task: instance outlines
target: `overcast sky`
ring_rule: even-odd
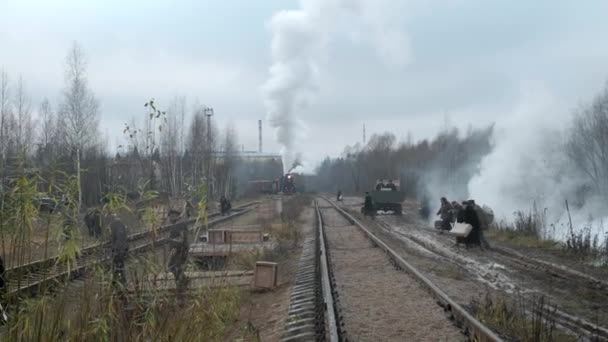
[[[300,117],[307,127],[301,150],[313,161],[340,153],[345,145],[361,141],[362,124],[367,124],[368,134],[389,130],[404,139],[410,131],[415,139],[433,136],[444,124],[445,118],[463,128],[488,124],[508,115],[521,105],[523,91],[538,89],[551,95],[555,106],[568,110],[589,99],[608,78],[608,46],[606,42],[608,1],[545,1],[421,0],[411,2],[401,1],[395,9],[409,52],[408,62],[399,67],[381,62],[372,47],[340,36],[333,40],[319,69],[320,80],[317,100]],[[0,0],[0,66],[15,80],[21,75],[36,107],[45,96],[57,107],[63,84],[63,68],[66,52],[73,41],[78,41],[88,54],[90,84],[101,103],[101,131],[110,135],[112,145],[120,138],[122,125],[133,116],[143,116],[143,103],[154,96],[162,107],[177,95],[187,96],[190,105],[196,102],[213,106],[219,124],[233,123],[246,150],[257,148],[257,120],[266,117],[260,86],[269,78],[271,34],[267,24],[275,11],[298,8],[300,3],[294,0],[140,1],[102,1]],[[266,124],[265,151],[279,151]],[[547,121],[555,117],[552,112],[546,112]]]

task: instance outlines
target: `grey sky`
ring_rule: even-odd
[[[325,62],[321,65],[319,97],[314,105],[300,117],[308,127],[301,148],[310,159],[317,161],[327,154],[337,155],[345,145],[360,141],[362,124],[366,123],[369,135],[389,129],[402,138],[410,131],[416,139],[432,136],[444,125],[444,118],[464,128],[494,122],[522,106],[522,91],[530,81],[541,86],[565,112],[590,98],[608,78],[608,46],[606,42],[608,1],[528,1],[420,0],[401,4],[395,11],[402,11],[402,29],[409,39],[412,61],[400,68],[386,65],[379,60],[370,46],[339,37],[332,41]],[[241,144],[251,150],[257,146],[257,120],[266,116],[260,86],[267,80],[270,63],[270,33],[265,24],[276,10],[298,8],[296,0],[156,1],[59,1],[0,0],[0,64],[15,81],[21,74],[36,106],[45,95],[57,106],[62,86],[64,57],[72,41],[79,41],[89,56],[90,83],[101,102],[102,131],[110,133],[112,145],[121,135],[121,127],[133,116],[142,116],[144,101],[154,96],[161,104],[167,104],[174,95],[186,95],[191,105],[197,101],[214,107],[220,125],[235,123]],[[279,150],[268,133],[265,139],[266,150]],[[543,113],[549,120],[555,113]]]

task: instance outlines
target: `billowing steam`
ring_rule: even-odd
[[[541,84],[527,84],[523,89],[519,105],[510,113],[497,122],[494,134],[494,144],[492,152],[483,158],[478,174],[471,179],[468,185],[469,194],[478,201],[493,208],[498,219],[512,220],[516,211],[530,211],[534,206],[544,214],[546,227],[554,230],[546,233],[556,238],[563,238],[567,232],[569,219],[566,211],[565,200],[569,201],[573,224],[575,229],[586,225],[595,226],[590,220],[596,220],[604,215],[596,200],[588,197],[584,204],[577,206],[575,197],[576,191],[584,182],[580,174],[564,152],[567,129],[572,117],[568,109],[563,107]],[[593,230],[601,232],[596,225]]]
[[[283,163],[285,170],[296,161],[304,124],[298,117],[312,104],[320,90],[319,75],[327,55],[327,46],[330,40],[345,35],[354,40],[370,42],[380,57],[391,64],[402,65],[408,61],[409,49],[405,35],[398,29],[401,22],[399,15],[405,12],[397,7],[402,3],[398,0],[300,0],[300,9],[280,11],[274,14],[269,24],[272,35],[271,57],[273,62],[269,70],[270,76],[262,88],[270,125],[275,128],[277,141],[282,148]]]

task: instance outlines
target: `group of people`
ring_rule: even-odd
[[[376,191],[380,191],[383,189],[389,189],[392,191],[397,191],[397,187],[396,186],[393,182],[394,181],[390,180],[386,183],[381,179],[376,185]]]
[[[453,222],[470,224],[472,228],[469,234],[465,237],[457,237],[456,244],[463,243],[468,246],[474,245],[484,248],[489,248],[489,244],[483,235],[483,231],[492,223],[493,217],[487,213],[472,199],[460,202],[455,201],[449,202],[446,197],[441,197],[441,206],[436,214],[441,218],[439,229],[444,230],[451,230]]]

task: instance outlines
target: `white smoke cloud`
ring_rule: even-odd
[[[551,172],[546,163],[549,151],[545,150],[549,138],[559,130],[558,124],[564,116],[556,105],[556,101],[550,93],[540,84],[529,84],[522,86],[522,95],[519,103],[512,112],[502,116],[496,123],[494,135],[494,150],[482,160],[479,174],[471,179],[469,183],[469,193],[479,201],[487,204],[493,208],[497,216],[512,217],[513,212],[527,207],[536,199],[540,197],[546,197],[547,191],[551,190],[552,181]]]
[[[275,128],[277,142],[282,146],[283,164],[286,172],[296,159],[298,152],[302,150],[298,142],[302,140],[305,124],[299,118],[314,101],[320,90],[319,77],[322,67],[323,61],[327,59],[327,47],[331,40],[346,36],[355,41],[360,41],[371,45],[383,61],[400,67],[409,61],[409,46],[406,35],[400,29],[402,22],[398,9],[400,4],[399,0],[301,0],[299,9],[281,11],[274,14],[269,23],[269,27],[272,34],[271,56],[273,62],[269,70],[270,76],[262,88],[269,121],[271,126]]]
[[[573,168],[564,151],[567,129],[572,117],[570,108],[563,106],[541,83],[529,82],[522,87],[520,103],[510,113],[506,113],[496,123],[494,134],[494,147],[491,153],[482,160],[479,174],[472,178],[468,185],[470,196],[480,203],[488,205],[494,210],[497,219],[512,221],[515,212],[520,210],[529,211],[535,203],[539,210],[545,211],[548,229],[553,226],[555,230],[548,233],[559,239],[564,239],[569,222],[564,202],[574,193],[575,187],[583,182]],[[597,222],[588,224],[590,215],[601,215],[596,202],[590,199],[583,208],[570,208],[574,227],[591,226],[598,226]]]

